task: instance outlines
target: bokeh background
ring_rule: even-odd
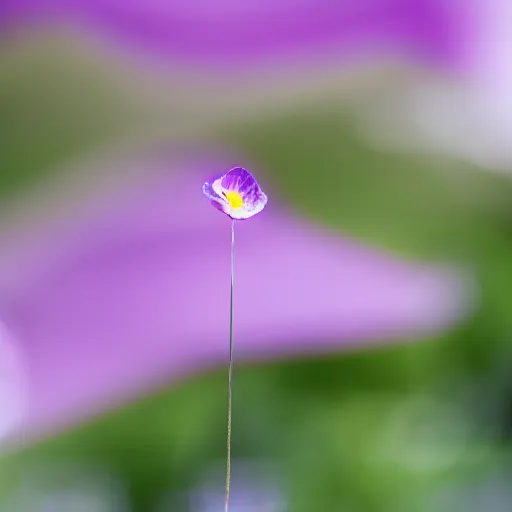
[[[229,306],[229,220],[211,207],[201,193],[203,181],[238,164],[252,170],[269,196],[269,205],[259,217],[237,225],[232,511],[506,512],[512,501],[512,149],[509,139],[512,125],[512,10],[507,0],[261,0],[257,2],[124,0],[1,0],[0,13],[0,510],[7,512],[222,511],[225,456]]]

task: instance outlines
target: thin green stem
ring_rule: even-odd
[[[233,218],[231,225],[231,251],[230,290],[230,314],[229,337],[229,359],[228,382],[228,408],[227,431],[227,455],[225,497],[225,512],[229,512],[230,489],[231,471],[231,441],[232,419],[232,385],[233,363],[233,305],[234,283],[234,231],[235,221]]]

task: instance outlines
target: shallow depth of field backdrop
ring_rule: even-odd
[[[240,165],[254,172],[270,200],[264,213],[236,226],[235,349],[232,511],[365,512],[506,512],[512,500],[512,61],[512,12],[507,0],[283,0],[237,1],[77,0],[1,0],[0,7],[0,511],[4,512],[205,512],[223,509],[229,308],[229,219],[211,207],[201,193],[202,181]]]

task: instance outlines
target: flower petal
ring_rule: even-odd
[[[223,175],[221,183],[223,188],[227,190],[232,190],[242,192],[249,190],[255,186],[258,186],[257,182],[250,172],[243,168],[239,167],[234,167],[228,171],[225,175]]]
[[[266,62],[282,58],[314,56],[323,60],[330,54],[376,51],[411,55],[438,62],[457,62],[466,50],[468,39],[465,29],[466,2],[456,2],[444,0],[367,0],[355,1],[310,0],[306,1],[286,0],[260,0],[256,2],[240,2],[232,0],[210,3],[185,0],[169,2],[141,0],[86,0],[71,2],[59,0],[4,0],[0,13],[0,19],[12,23],[19,19],[69,21],[89,28],[127,47],[131,54],[142,51],[163,57],[167,60],[223,64],[239,69],[243,65]]]
[[[28,407],[20,433],[36,435],[70,424],[151,388],[226,361],[228,353],[229,261],[230,227],[226,220],[207,209],[197,189],[208,166],[191,161],[188,166],[177,164],[173,173],[168,161],[142,160],[133,164],[142,170],[140,183],[133,183],[103,196],[91,197],[87,206],[66,214],[64,224],[39,223],[26,242],[3,234],[0,257],[7,264],[0,266],[0,313],[21,343],[28,373]],[[466,309],[467,290],[455,272],[401,262],[319,229],[300,219],[288,217],[272,201],[267,214],[236,227],[236,287],[235,340],[238,359],[263,359],[342,350],[354,344],[429,335],[452,324]],[[131,164],[119,162],[124,169]]]
[[[209,199],[212,206],[213,206],[223,213],[229,214],[229,206],[226,200],[219,196],[213,187],[208,181],[203,184],[203,192]]]

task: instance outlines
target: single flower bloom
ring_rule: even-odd
[[[193,155],[181,160],[156,157],[117,161],[125,179],[108,188],[100,185],[86,195],[56,185],[45,202],[23,201],[19,210],[0,217],[0,319],[10,334],[24,371],[24,411],[12,435],[25,441],[47,435],[162,386],[210,368],[227,364],[229,327],[225,313],[229,300],[229,233],[224,218],[206,209],[198,186],[207,169],[224,168],[232,158]],[[236,342],[238,361],[260,361],[342,351],[350,347],[426,337],[448,328],[468,313],[466,278],[457,269],[406,262],[361,245],[290,215],[274,200],[267,205],[266,215],[257,216],[238,231]],[[5,225],[11,219],[28,218],[27,205],[48,204],[51,213],[32,211],[25,227]],[[58,199],[70,202],[57,209]],[[104,163],[113,172],[113,163]]]
[[[213,206],[233,219],[240,220],[244,220],[252,217],[262,211],[266,204],[268,199],[251,173],[245,169],[240,167],[235,167],[219,177],[203,184],[203,192],[209,199]]]

